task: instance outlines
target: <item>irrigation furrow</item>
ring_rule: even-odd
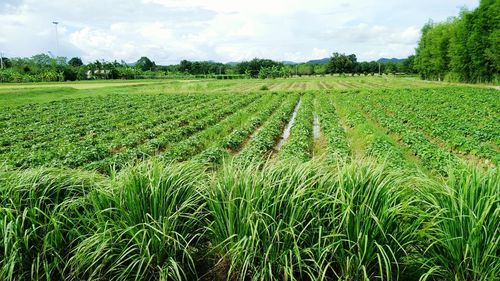
[[[294,109],[291,117],[289,121],[285,127],[281,136],[280,137],[278,142],[274,149],[275,151],[279,151],[283,145],[288,139],[289,138],[291,129],[294,124],[299,109],[302,103],[302,99],[300,99]]]
[[[236,156],[237,160],[243,163],[264,157],[275,145],[283,129],[290,117],[299,100],[300,94],[290,93],[288,97],[274,113],[270,117],[265,123],[260,131],[252,138],[249,141],[243,148],[240,153]]]
[[[280,158],[293,159],[301,161],[306,161],[310,160],[312,156],[313,138],[313,102],[314,96],[311,92],[303,96],[296,108],[288,126],[291,127],[289,137],[286,137],[285,131],[282,138],[283,143],[281,147],[277,146],[279,148],[278,155]]]

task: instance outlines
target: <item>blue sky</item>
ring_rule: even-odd
[[[304,61],[327,57],[334,51],[357,54],[359,60],[371,60],[383,57],[405,57],[413,53],[420,36],[420,29],[428,20],[441,21],[458,14],[462,8],[475,9],[479,4],[479,0],[388,0],[384,1],[370,0],[256,0],[250,1],[228,0],[72,0],[0,0],[0,52],[9,57],[26,56],[49,51],[54,54],[68,57],[79,56],[86,62],[97,59],[134,61],[144,55],[161,64],[178,63],[181,59],[198,60],[212,60],[225,62],[247,60],[258,56],[278,60]],[[53,21],[58,21],[58,45]]]

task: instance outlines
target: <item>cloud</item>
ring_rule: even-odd
[[[382,56],[403,57],[412,54],[420,36],[420,28],[430,17],[438,21],[457,14],[462,5],[474,9],[478,4],[478,0],[444,0],[437,2],[429,0],[412,1],[392,0],[385,1],[365,0],[313,0],[305,2],[301,0],[256,0],[252,1],[234,0],[84,0],[77,1],[53,0],[3,0],[0,4],[0,50],[10,56],[30,56],[37,53],[51,51],[57,55],[80,56],[87,62],[98,59],[135,61],[141,56],[147,56],[161,64],[176,63],[182,59],[198,60],[237,61],[261,57],[283,60],[305,61],[325,57],[335,51],[357,54],[360,60],[377,59]],[[56,20],[60,22],[58,27],[59,49],[55,42],[55,29],[52,22]]]

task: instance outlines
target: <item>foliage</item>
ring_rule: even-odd
[[[415,67],[423,78],[440,80],[444,79],[476,83],[497,81],[500,70],[500,54],[498,49],[500,30],[500,3],[496,1],[489,1],[485,0],[480,2],[479,7],[471,12],[464,11],[457,17],[442,23],[434,23],[430,22],[423,27],[421,40],[416,50]]]
[[[338,115],[332,102],[332,96],[326,93],[322,93],[319,97],[319,118],[320,126],[327,140],[326,157],[328,162],[333,163],[341,163],[348,160],[351,154],[351,150],[347,141],[345,130],[343,128]]]
[[[167,164],[145,162],[109,177],[73,170],[37,169],[0,171],[0,233],[3,239],[0,245],[0,279],[5,280],[35,279],[43,280],[285,280],[493,280],[500,270],[497,249],[499,241],[498,203],[500,199],[497,170],[484,171],[473,168],[450,170],[450,179],[440,180],[430,178],[422,174],[412,177],[363,160],[340,166],[328,166],[318,162],[258,162],[242,167],[235,163],[223,164],[218,172],[210,172],[197,163]]]
[[[236,65],[236,71],[240,74],[247,74],[251,77],[255,78],[259,77],[260,78],[267,78],[268,76],[267,72],[272,70],[274,66],[275,71],[283,67],[282,63],[277,62],[267,59],[260,59],[256,58],[250,61],[244,61]],[[260,76],[261,71],[266,71],[265,75]]]
[[[76,57],[72,57],[74,58],[71,58],[68,62],[69,65],[75,67],[79,67],[84,65],[81,59],[82,58]]]
[[[268,119],[263,125],[261,129],[251,138],[237,156],[237,160],[241,163],[251,163],[257,159],[261,159],[273,149],[277,142],[283,129],[290,119],[290,118],[295,107],[299,100],[299,94],[290,94],[288,97],[272,115]]]
[[[349,55],[342,54],[335,52],[331,57],[327,67],[329,73],[341,73],[339,74],[348,73],[353,73],[355,72],[355,68],[357,64],[357,60],[356,55],[353,54]]]
[[[418,197],[422,204],[416,219],[426,218],[430,222],[422,234],[422,241],[427,241],[421,245],[423,266],[429,269],[423,279],[439,278],[443,280],[495,280],[500,272],[498,245],[500,245],[500,223],[497,219],[500,215],[500,191],[499,186],[500,178],[496,170],[483,171],[474,167],[467,167],[463,169],[451,171],[450,176],[444,183],[432,181],[428,182],[425,188],[419,189]]]
[[[301,102],[293,125],[290,131],[290,135],[288,139],[282,147],[279,153],[282,158],[295,159],[299,161],[307,161],[311,158],[313,142],[313,101],[314,97],[312,93],[304,95],[301,99]]]
[[[185,60],[182,60],[178,66],[178,71],[182,73],[186,73],[194,75],[217,74],[226,74],[227,72],[228,66],[224,64],[207,61],[197,62],[193,62]]]

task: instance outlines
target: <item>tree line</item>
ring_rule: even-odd
[[[479,7],[472,11],[462,11],[459,16],[440,23],[429,22],[422,29],[422,36],[416,50],[414,66],[423,79],[454,81],[473,83],[496,82],[500,81],[500,0],[481,0]]]
[[[97,60],[86,64],[78,57],[68,59],[64,57],[53,57],[47,54],[38,54],[28,58],[0,58],[0,82],[45,82],[108,79],[130,79],[153,78],[211,77],[238,78],[244,77],[249,78],[285,78],[293,76],[338,74],[365,75],[380,73],[412,73],[413,56],[401,62],[358,62],[355,54],[347,55],[334,52],[327,63],[311,63],[287,64],[267,59],[256,58],[249,61],[227,64],[209,61],[193,61],[183,60],[177,65],[158,65],[147,57],[142,57],[132,64],[115,61],[109,62]]]

